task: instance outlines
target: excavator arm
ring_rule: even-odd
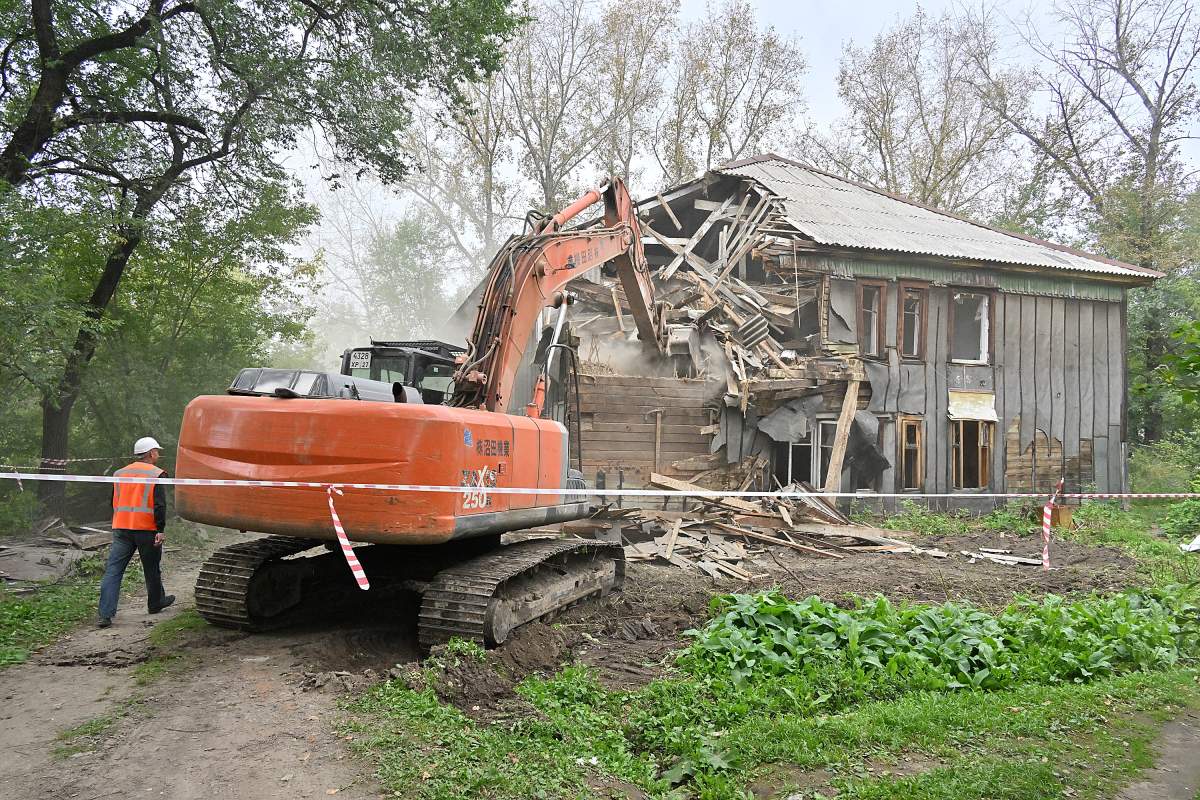
[[[466,354],[455,376],[455,392],[451,405],[505,412],[509,407],[514,382],[541,309],[566,301],[560,289],[593,267],[614,261],[642,341],[653,344],[660,353],[664,350],[664,317],[654,301],[653,286],[645,259],[634,203],[621,179],[613,176],[606,185],[590,190],[556,215],[544,220],[533,233],[511,238],[494,257]],[[604,204],[603,227],[563,230],[565,223],[600,201]]]

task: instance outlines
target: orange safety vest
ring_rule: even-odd
[[[154,511],[154,494],[155,484],[145,483],[119,482],[114,484],[112,525],[113,529],[157,531]],[[164,470],[145,462],[137,461],[115,472],[113,477],[157,478],[163,474]]]

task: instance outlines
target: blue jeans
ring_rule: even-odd
[[[154,543],[156,531],[138,531],[113,529],[113,539],[101,585],[99,617],[111,619],[116,613],[121,585],[125,570],[136,549],[142,564],[147,592],[148,609],[154,611],[160,607],[165,594],[161,578],[160,567],[162,548]]]

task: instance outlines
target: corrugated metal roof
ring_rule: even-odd
[[[1068,249],[1061,246],[984,226],[820,171],[772,154],[721,165],[716,172],[753,178],[781,200],[782,210],[795,228],[818,243],[826,245],[908,253],[1121,276],[1142,282],[1162,275],[1156,272]]]

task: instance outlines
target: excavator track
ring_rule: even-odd
[[[253,631],[270,628],[270,615],[261,613],[253,594],[255,587],[251,584],[268,563],[323,545],[324,541],[280,536],[269,536],[251,541],[225,546],[214,552],[201,568],[195,588],[196,609],[204,619],[215,626]]]
[[[427,649],[455,637],[471,640],[489,646],[501,644],[516,627],[538,618],[547,617],[588,597],[607,594],[623,585],[625,564],[623,548],[618,544],[583,540],[534,540],[505,546],[440,571],[424,589],[419,617],[419,638],[422,648]]]

